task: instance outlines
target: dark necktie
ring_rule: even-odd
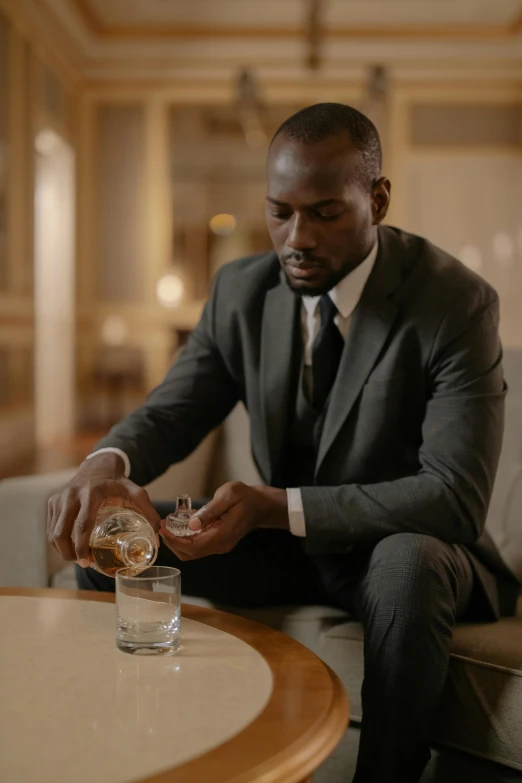
[[[336,377],[344,344],[344,340],[333,320],[339,311],[328,295],[323,295],[319,302],[321,324],[319,332],[314,342],[312,354],[313,405],[316,410],[321,411],[325,405]]]

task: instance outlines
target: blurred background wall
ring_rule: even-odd
[[[230,259],[270,247],[263,223],[264,163],[267,141],[280,123],[297,109],[320,100],[354,104],[374,119],[383,137],[386,173],[393,183],[390,223],[427,236],[490,281],[499,291],[502,303],[502,337],[506,346],[522,347],[522,0],[193,0],[0,0],[0,476],[76,463],[108,426],[137,404],[161,378],[198,319],[215,269]]]

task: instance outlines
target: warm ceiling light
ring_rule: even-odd
[[[223,213],[213,216],[209,223],[210,228],[213,233],[220,236],[226,236],[232,233],[236,226],[236,220],[234,216],[230,214]]]
[[[107,345],[113,347],[118,347],[123,345],[127,341],[128,333],[128,327],[124,318],[118,315],[113,315],[106,318],[102,325],[101,333],[102,341]]]
[[[156,288],[156,295],[160,304],[165,307],[176,307],[182,299],[184,291],[184,286],[180,277],[175,274],[167,274],[158,280]]]
[[[47,129],[39,132],[35,138],[35,148],[37,152],[42,155],[48,155],[54,153],[59,146],[61,141],[59,135],[52,130]]]

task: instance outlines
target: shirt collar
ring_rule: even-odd
[[[378,252],[378,242],[376,242],[368,255],[361,264],[349,273],[333,288],[328,293],[333,302],[336,306],[342,318],[346,319],[350,317],[358,304],[367,281],[370,275],[376,260]],[[313,315],[321,297],[305,297],[301,299],[308,314]]]

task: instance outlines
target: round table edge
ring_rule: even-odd
[[[207,783],[300,783],[308,778],[336,747],[348,725],[350,704],[341,681],[329,666],[303,645],[291,638],[262,624],[220,610],[188,604],[182,604],[182,617],[209,625],[232,635],[253,647],[266,661],[272,672],[273,688],[268,702],[259,715],[240,732],[217,747],[180,765],[137,781],[134,783],[191,783],[195,780],[203,780]],[[0,596],[23,596],[80,600],[114,603],[114,594],[89,591],[42,588],[0,587]],[[295,697],[302,698],[302,679],[309,681],[311,692],[299,715],[294,716],[293,727],[286,724],[283,732],[278,730],[278,722],[292,700],[292,689]],[[294,684],[289,676],[290,665],[293,671],[299,666],[299,685]],[[260,758],[260,738],[265,740]]]

